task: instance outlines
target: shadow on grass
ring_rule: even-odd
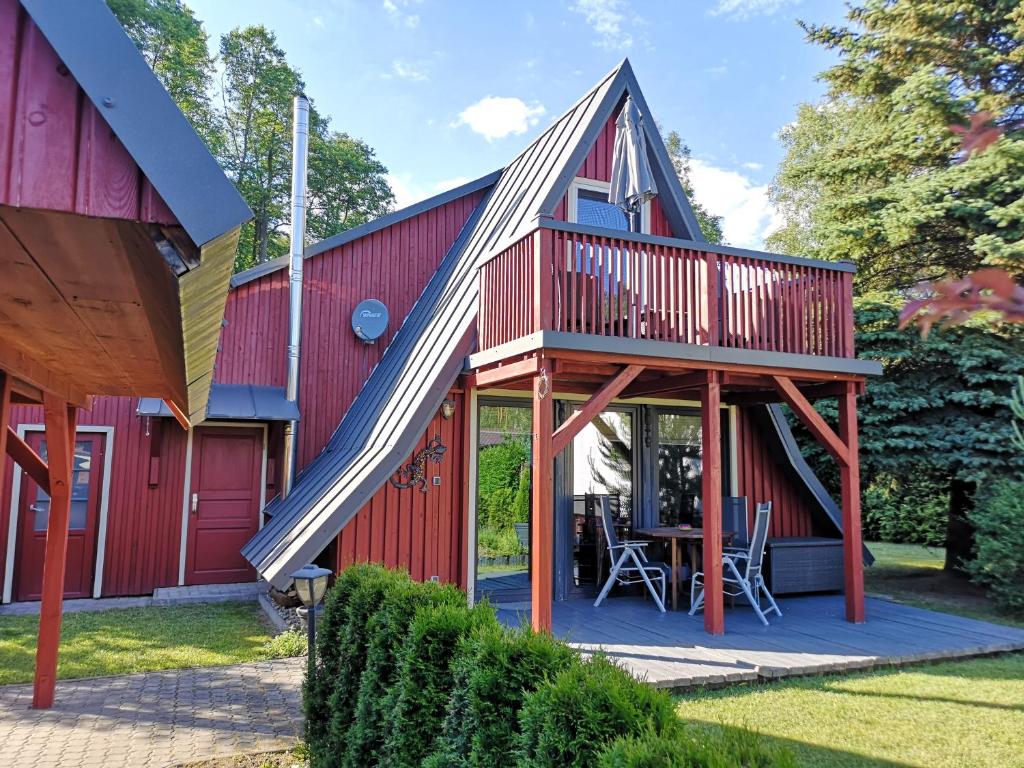
[[[742,731],[754,731],[757,739],[771,749],[790,754],[795,759],[790,765],[799,766],[803,768],[905,768],[906,764],[813,744],[793,739],[778,737],[761,733],[750,727],[745,728],[692,719],[685,721],[700,732],[705,732],[712,738],[725,736],[729,740],[742,740]],[[788,765],[780,760],[779,765]]]

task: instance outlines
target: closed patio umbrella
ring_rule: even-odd
[[[612,163],[609,203],[617,205],[630,215],[637,213],[643,204],[657,195],[657,189],[647,156],[646,145],[642,124],[643,118],[631,97],[627,97],[625,104],[616,121],[616,129]]]

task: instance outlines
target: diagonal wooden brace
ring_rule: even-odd
[[[781,376],[773,376],[772,379],[775,387],[783,399],[812,434],[822,445],[830,455],[837,460],[841,467],[850,466],[850,456],[847,444],[835,432],[814,408],[813,406],[789,378]]]
[[[634,380],[645,367],[639,365],[627,365],[618,374],[608,381],[584,403],[581,409],[574,412],[553,434],[553,455],[556,456],[565,449],[575,436],[588,424],[617,396],[623,391],[628,384]]]
[[[11,426],[7,425],[7,433],[6,452],[18,466],[26,472],[46,494],[50,495],[50,479],[47,464],[15,431]]]

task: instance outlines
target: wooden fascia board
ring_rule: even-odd
[[[605,383],[579,410],[574,412],[553,434],[553,455],[557,456],[581,430],[584,426],[592,421],[644,368],[640,365],[629,365],[624,368],[613,378]]]
[[[535,357],[501,365],[495,368],[479,371],[468,377],[468,386],[475,388],[491,387],[529,377],[539,372],[542,364],[539,359]]]

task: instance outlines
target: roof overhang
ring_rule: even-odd
[[[300,415],[297,403],[287,400],[284,387],[250,385],[212,384],[205,420],[289,421],[299,421]],[[139,402],[136,414],[142,416],[171,418],[174,414],[164,401],[158,398],[142,397]]]

